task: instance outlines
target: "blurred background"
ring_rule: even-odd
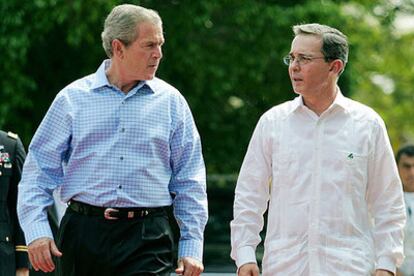
[[[291,28],[294,24],[318,22],[338,28],[348,36],[350,44],[349,63],[339,82],[343,93],[374,108],[385,120],[394,150],[403,144],[414,140],[414,0],[344,1],[322,0],[158,0],[134,1],[127,1],[157,10],[163,19],[165,36],[164,57],[157,75],[179,89],[189,102],[202,138],[204,155],[207,167],[210,218],[205,233],[205,271],[235,272],[235,267],[229,256],[230,250],[229,223],[232,217],[233,194],[237,177],[251,134],[260,115],[274,105],[294,98],[286,68],[281,58],[288,53],[293,36]],[[0,4],[0,128],[18,133],[27,147],[42,118],[59,90],[77,78],[95,72],[105,56],[100,39],[104,19],[114,5],[127,2],[112,0],[2,0]],[[258,255],[260,260],[262,250],[260,246]]]

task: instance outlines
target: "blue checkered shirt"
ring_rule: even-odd
[[[109,83],[105,73],[111,61],[106,59],[95,73],[78,80],[72,83],[59,92],[31,141],[19,189],[18,208],[19,218],[28,243],[40,237],[53,237],[47,220],[46,207],[53,204],[52,191],[59,187],[62,200],[66,202],[72,199],[97,206],[112,207],[154,207],[174,205],[174,213],[180,228],[179,257],[190,256],[201,260],[203,248],[203,233],[207,218],[207,202],[205,180],[205,168],[202,155],[200,138],[190,110],[183,96],[173,87],[158,78],[147,81],[142,81],[127,94]]]

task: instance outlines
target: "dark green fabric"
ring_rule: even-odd
[[[15,275],[16,268],[23,268],[29,266],[27,252],[15,252],[15,246],[20,245],[25,245],[24,235],[21,229],[18,221],[16,209],[17,205],[17,200],[18,184],[21,177],[22,169],[26,154],[20,139],[9,136],[6,132],[0,131],[0,152],[1,156],[0,161],[0,245],[0,275]],[[4,157],[8,154],[8,158]]]

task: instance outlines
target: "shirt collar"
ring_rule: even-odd
[[[155,77],[154,78],[150,80],[144,81],[145,85],[147,85],[152,93],[156,93],[158,87],[158,83]]]
[[[346,110],[349,108],[347,99],[342,93],[339,87],[337,85],[336,90],[337,88],[337,94],[333,102],[329,108],[326,110],[328,110],[336,106],[338,106]],[[292,113],[300,108],[304,108],[305,106],[303,101],[303,97],[301,94],[300,96],[295,98],[292,103]]]
[[[108,80],[105,71],[106,73],[106,70],[109,66],[111,61],[109,60],[111,59],[107,59],[103,61],[95,73],[95,77],[91,85],[91,89],[95,89],[106,86],[111,86],[111,85]]]
[[[338,106],[344,109],[344,110],[348,110],[349,107],[347,98],[343,95],[339,87],[337,85],[337,94],[334,101],[331,106]]]
[[[105,59],[101,64],[95,73],[95,77],[91,85],[92,90],[106,86],[111,87],[112,85],[109,81],[106,75],[106,71],[109,67],[111,63],[111,59]],[[145,86],[147,86],[152,93],[155,93],[156,89],[156,83],[153,79],[149,81],[142,81],[134,88],[132,90],[136,89],[140,89]]]

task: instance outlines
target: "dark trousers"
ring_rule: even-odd
[[[102,216],[90,216],[78,213],[68,208],[59,228],[57,244],[63,255],[57,262],[57,275],[72,276],[105,276],[156,275],[170,275],[173,267],[173,235],[169,223],[166,210],[140,218],[111,220],[107,220]]]

